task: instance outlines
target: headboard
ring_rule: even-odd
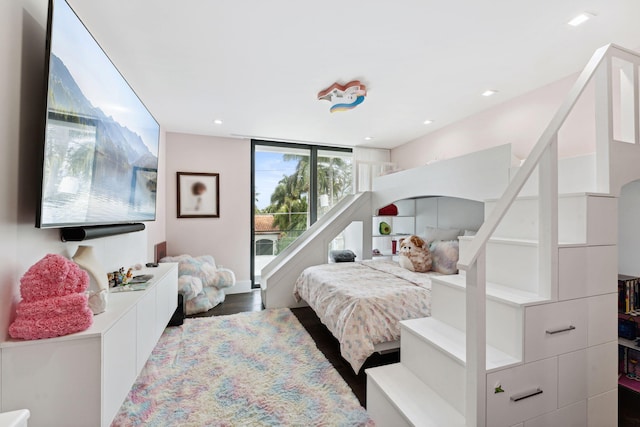
[[[158,264],[159,260],[167,256],[167,245],[166,241],[164,241],[159,243],[154,246],[154,262]]]

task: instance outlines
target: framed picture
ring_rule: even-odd
[[[207,173],[177,172],[177,218],[219,218],[219,173]]]

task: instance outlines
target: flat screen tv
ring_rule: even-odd
[[[159,125],[65,0],[50,0],[47,30],[47,48],[46,81],[47,93],[40,203],[37,210],[36,226],[42,228],[56,228],[134,223],[155,220],[159,135]]]

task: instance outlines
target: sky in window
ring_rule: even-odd
[[[281,179],[285,176],[289,176],[295,171],[298,160],[284,161],[282,153],[272,152],[262,152],[256,151],[255,156],[255,190],[257,194],[257,200],[256,204],[259,209],[263,209],[270,204],[271,195]]]

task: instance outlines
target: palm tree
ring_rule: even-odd
[[[274,213],[274,226],[277,225],[280,230],[287,231],[285,230],[306,229],[307,203],[306,197],[302,197],[297,188],[295,175],[284,176],[279,182],[270,198],[271,204],[264,210],[268,213]]]
[[[308,203],[308,197],[310,190],[310,167],[309,156],[305,156],[293,154],[283,154],[283,160],[288,161],[297,160],[298,162],[294,171],[291,175],[282,177],[270,198],[270,204],[263,212],[274,214],[274,225],[288,235],[287,241],[294,240],[298,234],[294,231],[304,231],[309,226]],[[331,206],[351,190],[351,167],[344,160],[338,157],[320,157],[318,161],[317,173],[318,177],[318,194],[328,194]]]
[[[347,164],[341,157],[319,157],[317,164],[317,188],[318,194],[328,194],[330,201],[331,206],[351,191],[351,178],[352,176],[350,164]],[[304,156],[292,154],[284,154],[283,159],[287,161],[294,160],[299,160],[294,173],[296,190],[300,193],[309,193],[310,189],[310,175],[309,156]]]

